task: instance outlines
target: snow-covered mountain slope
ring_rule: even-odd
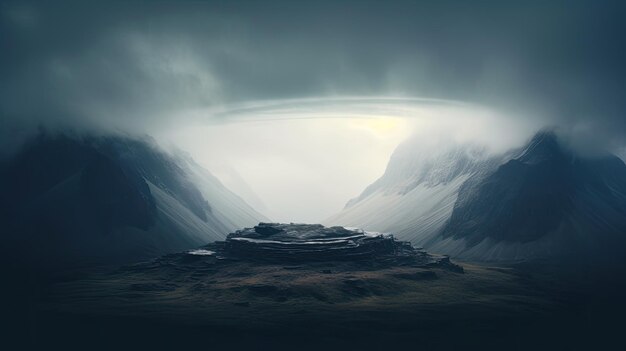
[[[392,232],[403,240],[408,240],[418,245],[422,245],[439,232],[450,216],[460,188],[470,177],[484,173],[494,166],[483,149],[474,145],[453,145],[435,152],[422,153],[410,141],[399,146],[392,156],[384,175],[371,185],[358,197],[349,201],[345,208],[338,214],[328,219],[324,224],[362,227],[367,230]]]
[[[434,235],[438,233],[450,216],[460,187],[467,179],[468,175],[463,175],[446,184],[441,184],[430,187],[423,184],[418,185],[406,194],[395,193],[387,194],[383,192],[376,192],[358,202],[352,204],[337,215],[328,219],[325,223],[329,225],[342,225],[363,228],[367,230],[382,232],[393,232],[400,240],[408,240],[420,246]]]
[[[265,216],[254,209],[239,196],[223,185],[220,181],[207,170],[198,164],[189,155],[179,152],[176,156],[177,160],[191,181],[197,186],[199,190],[206,199],[210,199],[213,209],[213,214],[228,226],[237,229],[250,226],[259,222],[269,220]]]
[[[228,233],[236,229],[253,225],[266,218],[254,210],[188,157],[173,156],[162,151],[149,138],[137,139],[122,137],[76,137],[43,134],[28,144],[16,155],[0,164],[1,220],[7,234],[3,238],[7,248],[24,250],[41,261],[63,264],[120,262],[138,260],[187,249],[225,238]]]
[[[365,190],[361,196],[351,201],[342,212],[328,220],[328,224],[363,227],[364,229],[395,233],[399,237],[424,247],[433,252],[448,254],[454,257],[477,260],[514,260],[574,255],[583,252],[606,252],[613,248],[626,248],[626,166],[622,160],[613,155],[591,158],[582,157],[565,147],[553,132],[539,132],[523,147],[499,156],[485,157],[469,148],[458,147],[435,155],[419,155],[419,150],[409,150],[417,156],[407,155],[406,148],[399,148],[392,158],[385,175]]]
[[[496,171],[477,182],[462,188],[449,221],[442,231],[440,240],[431,247],[460,257],[488,259],[520,259],[575,254],[601,248],[605,250],[622,247],[626,242],[626,164],[616,156],[608,154],[591,158],[582,157],[562,145],[554,133],[544,132],[538,134],[510,160],[498,167]]]

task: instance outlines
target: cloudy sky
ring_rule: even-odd
[[[88,1],[67,3],[3,1],[0,5],[0,133],[4,153],[38,127],[151,134],[180,145],[217,173],[238,174],[266,204],[274,202],[267,195],[276,189],[277,175],[257,175],[262,163],[272,159],[300,183],[284,183],[287,189],[302,189],[308,184],[310,193],[320,194],[321,188],[310,185],[333,181],[328,190],[333,209],[344,198],[380,175],[393,148],[422,120],[449,121],[450,110],[442,114],[440,109],[423,110],[435,100],[448,107],[453,101],[457,117],[463,111],[468,116],[453,119],[457,123],[442,122],[442,126],[459,130],[475,124],[471,121],[485,109],[507,121],[506,126],[486,134],[473,133],[478,139],[543,126],[557,126],[585,145],[597,145],[623,151],[626,132],[626,54],[624,8],[621,1],[387,1],[383,2],[351,1],[284,2],[280,1],[109,2],[105,4]],[[272,207],[281,213],[295,203],[284,195]],[[291,212],[298,220],[307,210],[319,217],[326,214],[319,207]],[[306,181],[309,171],[323,169],[318,178]],[[342,168],[346,178],[330,177]]]

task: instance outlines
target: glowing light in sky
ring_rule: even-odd
[[[224,184],[275,221],[318,222],[339,211],[349,199],[355,196],[384,173],[388,161],[395,148],[413,134],[425,142],[420,144],[435,147],[442,137],[457,141],[478,140],[484,144],[499,147],[523,140],[507,132],[505,138],[498,131],[506,122],[509,129],[512,125],[483,107],[451,101],[402,98],[347,98],[343,99],[310,99],[258,102],[238,105],[229,108],[186,111],[192,118],[206,123],[182,127],[166,134],[165,138],[192,154],[195,159],[219,178]],[[531,130],[518,125],[520,131]]]

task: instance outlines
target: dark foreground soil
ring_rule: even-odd
[[[10,319],[12,328],[3,328],[11,334],[4,341],[13,343],[12,349],[181,349],[190,348],[235,350],[314,349],[372,350],[393,348],[430,350],[453,349],[472,350],[476,349],[531,350],[625,349],[624,279],[618,271],[547,268],[543,266],[492,266],[463,263],[464,272],[444,267],[365,267],[342,263],[323,263],[287,266],[246,262],[235,262],[226,264],[194,264],[192,269],[175,265],[141,265],[122,268],[105,268],[97,272],[57,275],[33,293],[34,285],[23,282],[29,291],[12,297],[16,301],[6,309],[16,315]]]

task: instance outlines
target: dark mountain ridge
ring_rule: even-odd
[[[587,156],[569,147],[554,131],[546,130],[538,133],[522,147],[499,155],[487,156],[476,153],[455,151],[464,149],[471,150],[472,146],[453,145],[429,155],[413,147],[410,142],[402,145],[394,152],[384,176],[367,188],[361,196],[351,201],[343,211],[329,220],[327,224],[355,226],[368,230],[397,233],[399,238],[410,241],[431,251],[469,260],[519,260],[560,257],[584,253],[599,256],[609,252],[621,255],[626,246],[626,166],[620,158],[609,153]]]
[[[551,132],[543,132],[536,135],[516,157],[503,164],[493,173],[476,184],[461,188],[458,199],[449,222],[441,233],[444,237],[465,238],[470,246],[476,244],[487,238],[497,241],[518,242],[531,242],[561,230],[576,231],[575,222],[594,228],[594,235],[626,233],[626,166],[617,156],[607,155],[595,158],[582,158],[561,145],[556,135]]]
[[[251,223],[244,220],[234,223],[215,213],[208,201],[224,202],[219,199],[208,199],[202,194],[199,181],[191,176],[189,169],[190,161],[177,158],[160,150],[154,141],[147,136],[141,139],[121,136],[77,136],[43,133],[28,143],[16,154],[0,164],[1,222],[7,233],[4,239],[11,251],[25,252],[39,260],[61,263],[110,262],[138,260],[195,247],[222,238],[236,227]],[[246,206],[244,202],[215,181],[201,187],[215,189],[227,196],[229,204],[235,203],[252,217],[264,218]]]

